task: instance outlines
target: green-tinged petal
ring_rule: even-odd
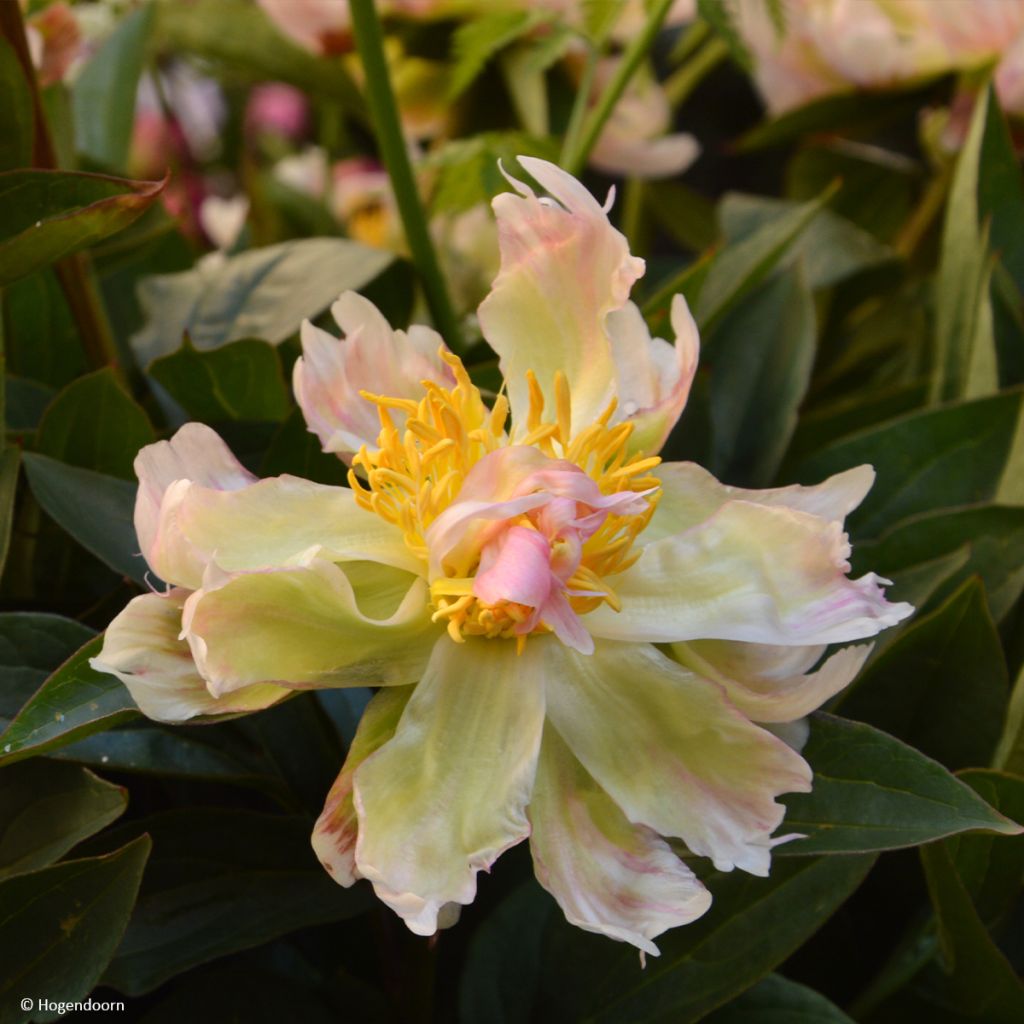
[[[318,560],[305,567],[240,575],[215,582],[191,596],[186,604],[182,623],[198,667],[213,693],[222,695],[255,683],[273,681],[296,688],[360,685],[403,685],[418,679],[440,628],[431,624],[426,583],[412,574],[373,563],[332,563]]]
[[[711,895],[662,838],[645,826],[632,824],[571,753],[549,722],[544,732],[533,795],[528,811],[532,829],[530,844],[538,880],[554,896],[571,924],[632,944],[655,956],[660,951],[651,940],[670,928],[689,923],[704,913],[711,904]]]
[[[639,560],[628,570],[609,579],[622,604],[620,613],[604,606],[588,614],[584,623],[592,635],[615,639],[670,643],[704,638],[739,640],[766,644],[805,645],[848,641],[872,636],[912,613],[911,605],[886,603],[879,579],[873,573],[855,580],[847,579],[849,545],[840,525],[801,511],[730,500],[700,525],[646,545]]]
[[[565,373],[572,393],[572,430],[576,431],[596,419],[614,396],[615,368],[606,318],[626,303],[631,287],[644,271],[643,261],[630,256],[627,239],[609,223],[606,211],[576,179],[544,161],[521,157],[520,162],[558,201],[538,198],[527,185],[513,181],[518,193],[502,193],[492,201],[498,223],[501,270],[478,313],[485,337],[501,359],[514,423],[524,425],[529,404],[526,371],[533,369],[551,409],[555,407],[554,374],[560,370]]]
[[[264,684],[244,687],[220,698],[212,696],[196,669],[187,641],[179,639],[182,623],[182,607],[189,592],[174,589],[168,595],[148,594],[134,598],[108,627],[100,654],[89,662],[95,670],[115,675],[124,683],[141,711],[151,719],[168,722],[182,722],[200,714],[211,715],[258,710],[269,706],[292,693],[284,687]]]
[[[549,638],[533,638],[519,657],[513,641],[477,639],[458,645],[445,636],[437,644],[425,673],[404,712],[394,737],[356,769],[355,802],[360,820],[355,862],[360,873],[371,881],[378,896],[391,906],[416,934],[432,934],[438,926],[437,913],[446,903],[469,904],[475,896],[477,871],[487,870],[501,853],[530,834],[525,809],[532,789],[544,718],[544,692],[549,652],[559,644]]]
[[[759,876],[768,874],[773,833],[782,820],[785,808],[774,799],[782,793],[810,791],[811,768],[781,741],[751,723],[729,703],[720,687],[686,670],[648,644],[598,642],[593,656],[583,656],[562,647],[559,664],[549,667],[547,695],[549,717],[573,753],[632,823],[644,825],[663,835],[681,838],[695,854],[710,857],[719,871],[738,867]]]
[[[652,472],[661,482],[661,495],[652,521],[639,539],[640,543],[649,543],[691,528],[705,521],[729,500],[739,500],[767,506],[789,508],[842,523],[847,515],[861,503],[873,484],[875,473],[871,466],[863,465],[835,475],[815,486],[793,485],[775,489],[752,490],[721,484],[711,473],[694,463],[664,463]]]
[[[825,651],[821,645],[791,647],[716,640],[701,640],[671,645],[671,654],[676,660],[696,673],[721,684],[734,705],[753,721],[765,723],[789,722],[807,715],[849,684],[859,671],[874,646],[867,644],[844,648],[831,656],[815,671],[809,671]]]
[[[240,490],[218,490],[183,481],[170,487],[163,501],[154,567],[160,573],[161,553],[188,549],[193,570],[188,583],[194,590],[202,586],[202,568],[212,562],[226,572],[249,572],[307,563],[317,556],[330,561],[362,560],[376,562],[417,573],[422,565],[406,546],[398,529],[382,518],[357,506],[351,489],[321,485],[290,475],[258,481]],[[186,560],[170,554],[168,559],[182,565]]]
[[[342,769],[328,794],[324,808],[315,825],[311,840],[314,851],[324,867],[336,882],[347,887],[362,877],[355,865],[355,845],[358,832],[358,823],[353,798],[353,780],[356,769],[394,735],[400,718],[413,691],[413,687],[387,687],[379,691],[366,707]]]

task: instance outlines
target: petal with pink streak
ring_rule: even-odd
[[[528,810],[532,829],[530,843],[537,879],[555,897],[571,924],[634,945],[652,956],[660,953],[652,939],[668,929],[694,921],[710,907],[712,897],[693,873],[652,829],[632,824],[571,753],[549,722],[545,727],[534,790]]]
[[[421,399],[424,379],[451,386],[455,380],[451,370],[438,354],[445,347],[440,336],[428,327],[414,326],[408,333],[393,330],[373,304],[355,292],[345,292],[332,307],[332,314],[345,336],[340,340],[306,322],[301,327],[302,354],[293,371],[293,388],[309,429],[320,438],[324,450],[349,459],[363,445],[375,450],[380,424],[376,407],[360,395],[362,391],[394,397]],[[400,423],[404,417],[396,412],[395,419]]]
[[[375,695],[365,709],[341,771],[328,794],[324,808],[314,827],[311,840],[314,851],[324,867],[335,881],[347,888],[362,877],[355,865],[355,847],[358,831],[358,823],[353,798],[353,782],[355,771],[372,754],[393,737],[400,718],[413,692],[413,687],[385,687]]]
[[[811,771],[805,761],[772,735],[752,724],[729,703],[720,687],[684,669],[649,644],[599,641],[592,656],[584,657],[563,647],[551,651],[552,664],[547,671],[547,706],[549,718],[573,754],[631,822],[684,841],[694,854],[710,857],[720,871],[737,867],[756,875],[768,875],[772,834],[781,822],[786,808],[775,799],[783,793],[810,791]]]

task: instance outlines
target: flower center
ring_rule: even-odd
[[[457,356],[441,352],[456,377],[454,388],[424,380],[424,396],[418,400],[361,393],[378,408],[381,425],[376,452],[364,446],[353,459],[349,480],[358,503],[399,528],[409,548],[427,563],[435,621],[446,621],[449,634],[459,643],[468,636],[515,637],[521,648],[529,634],[553,631],[565,642],[584,651],[593,647],[578,617],[606,602],[615,609],[619,602],[607,578],[628,568],[640,556],[631,547],[652,516],[660,484],[650,473],[661,459],[627,451],[633,424],[609,425],[615,410],[614,400],[596,421],[571,435],[571,399],[564,375],[556,373],[554,414],[546,417],[544,397],[533,373],[528,373],[530,403],[525,425],[517,425],[518,437],[508,435],[509,402],[500,394],[489,409]]]

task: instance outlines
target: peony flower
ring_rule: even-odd
[[[911,613],[908,605],[886,603],[877,576],[848,579],[849,545],[841,523],[873,483],[871,467],[859,467],[815,486],[753,491],[724,486],[695,464],[661,464],[656,454],[682,409],[697,365],[698,332],[681,296],[672,307],[675,344],[651,337],[628,292],[644,269],[599,203],[572,177],[544,160],[520,159],[549,197],[511,178],[515,191],[496,198],[502,266],[478,319],[500,362],[507,386],[489,406],[459,360],[429,330],[394,332],[366,299],[344,295],[334,311],[345,337],[337,341],[305,325],[295,390],[313,431],[350,464],[350,488],[325,487],[289,477],[255,481],[216,443],[200,447],[196,426],[140,454],[137,529],[146,561],[174,590],[135,598],[112,624],[94,667],[122,677],[146,713],[167,720],[272,703],[286,689],[378,685],[312,837],[326,870],[343,886],[361,878],[419,934],[430,934],[476,894],[476,877],[512,845],[529,839],[538,878],[575,924],[657,954],[654,937],[704,914],[712,898],[670,841],[724,869],[767,875],[784,809],[777,796],[811,788],[811,770],[799,753],[775,734],[849,683],[868,648],[846,647],[817,666],[827,645],[870,637]]]

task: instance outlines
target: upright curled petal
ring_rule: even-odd
[[[146,594],[134,598],[106,629],[102,650],[91,662],[93,669],[114,675],[124,683],[138,707],[148,718],[165,722],[183,722],[195,716],[257,710],[268,706],[289,695],[289,689],[268,684],[243,687],[221,698],[213,697],[196,669],[188,644],[180,638],[183,603],[188,596],[186,591],[173,590],[166,595]]]
[[[202,572],[203,564],[194,559],[187,550],[164,556],[158,550],[161,513],[168,489],[178,481],[194,482],[214,490],[231,491],[245,488],[257,478],[242,466],[216,432],[203,424],[187,423],[168,441],[162,441],[144,447],[135,459],[134,468],[139,481],[134,514],[134,524],[142,553],[149,565],[167,581],[185,584],[186,579]]]
[[[810,791],[811,774],[808,764],[779,740],[752,724],[727,701],[720,688],[682,668],[648,644],[604,642],[588,657],[561,649],[561,663],[548,669],[547,707],[550,719],[574,755],[633,823],[646,825],[658,833],[682,839],[694,854],[710,857],[720,871],[737,867],[759,876],[768,874],[772,834],[781,822],[786,808],[774,799],[782,793]]]
[[[651,940],[669,928],[687,924],[703,914],[711,904],[711,895],[662,838],[645,826],[632,824],[574,757],[550,722],[545,728],[534,791],[528,811],[532,829],[530,844],[538,880],[558,901],[571,924],[633,944],[648,954],[658,955],[658,948]]]
[[[544,685],[549,672],[544,639],[529,644],[519,658],[514,643],[474,640],[457,645],[445,636],[438,642],[421,682],[417,685],[393,737],[355,771],[355,804],[359,819],[355,861],[358,872],[371,881],[378,896],[396,911],[416,934],[432,934],[438,927],[438,912],[448,903],[469,904],[475,896],[477,871],[487,870],[502,852],[530,834],[525,809],[532,789],[544,718]]]
[[[303,355],[294,365],[293,388],[310,430],[320,438],[324,450],[348,457],[365,445],[374,450],[381,426],[376,407],[361,396],[362,390],[399,398],[422,398],[424,379],[448,385],[455,383],[452,371],[437,354],[445,347],[439,335],[430,328],[415,325],[407,332],[393,330],[371,302],[354,292],[345,292],[332,307],[332,315],[345,336],[338,340],[305,320],[301,329]]]

